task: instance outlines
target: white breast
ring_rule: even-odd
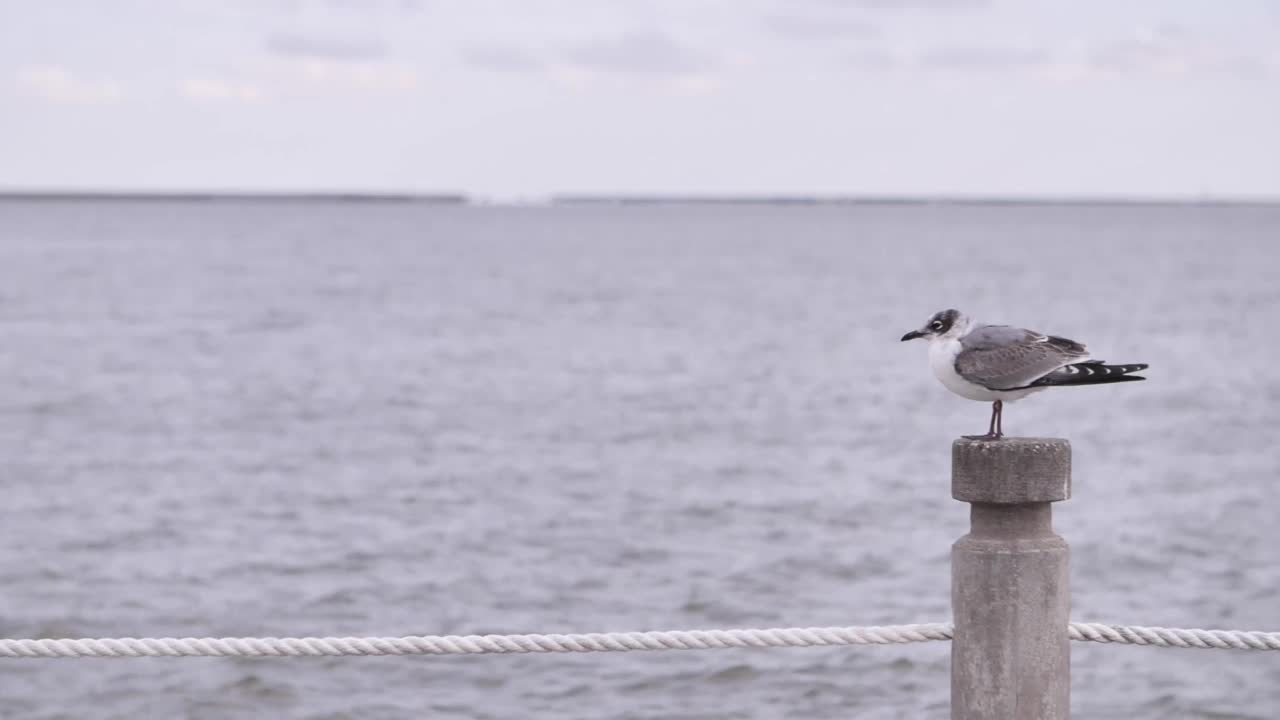
[[[962,348],[959,340],[952,338],[936,338],[929,343],[929,358],[931,370],[937,379],[949,390],[956,394],[971,400],[990,402],[997,400],[1014,401],[1042,388],[1027,388],[1010,391],[991,390],[966,380],[957,373],[955,367],[955,360]]]

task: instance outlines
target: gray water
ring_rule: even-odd
[[[1280,465],[1280,320],[1280,208],[1039,206],[483,208],[297,203],[8,203],[0,215],[0,637],[462,634],[899,623],[948,620],[948,546],[967,529],[966,507],[949,499],[949,441],[985,429],[989,408],[951,395],[928,374],[924,345],[897,339],[945,306],[1078,339],[1107,361],[1152,363],[1148,383],[1048,391],[1006,408],[1006,432],[1070,438],[1075,452],[1075,498],[1057,507],[1056,526],[1072,545],[1073,618],[1083,621],[1280,630],[1280,528],[1276,502]],[[948,644],[904,646],[505,657],[0,661],[0,716],[18,718],[946,718]],[[1280,654],[1073,645],[1074,703],[1078,718],[1277,718]]]

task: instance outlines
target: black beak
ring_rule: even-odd
[[[924,333],[918,330],[912,331],[902,336],[901,341],[907,341],[924,337]]]

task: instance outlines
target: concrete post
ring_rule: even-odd
[[[1068,546],[1052,531],[1050,503],[1070,497],[1070,445],[1065,439],[1009,438],[994,441],[956,440],[952,449],[952,490],[954,499],[971,503],[971,531],[954,544],[952,554],[952,601],[955,630],[952,646],[952,720],[1069,720],[1070,683]]]

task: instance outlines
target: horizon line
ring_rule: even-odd
[[[267,202],[276,201],[397,203],[419,203],[476,206],[499,205],[538,205],[561,206],[588,205],[818,205],[931,204],[1036,205],[1280,205],[1280,196],[1254,195],[1212,195],[1030,194],[898,193],[893,194],[851,193],[554,193],[536,195],[497,197],[457,191],[424,192],[407,191],[309,190],[162,190],[36,189],[0,188],[0,200],[67,201],[198,201]]]

